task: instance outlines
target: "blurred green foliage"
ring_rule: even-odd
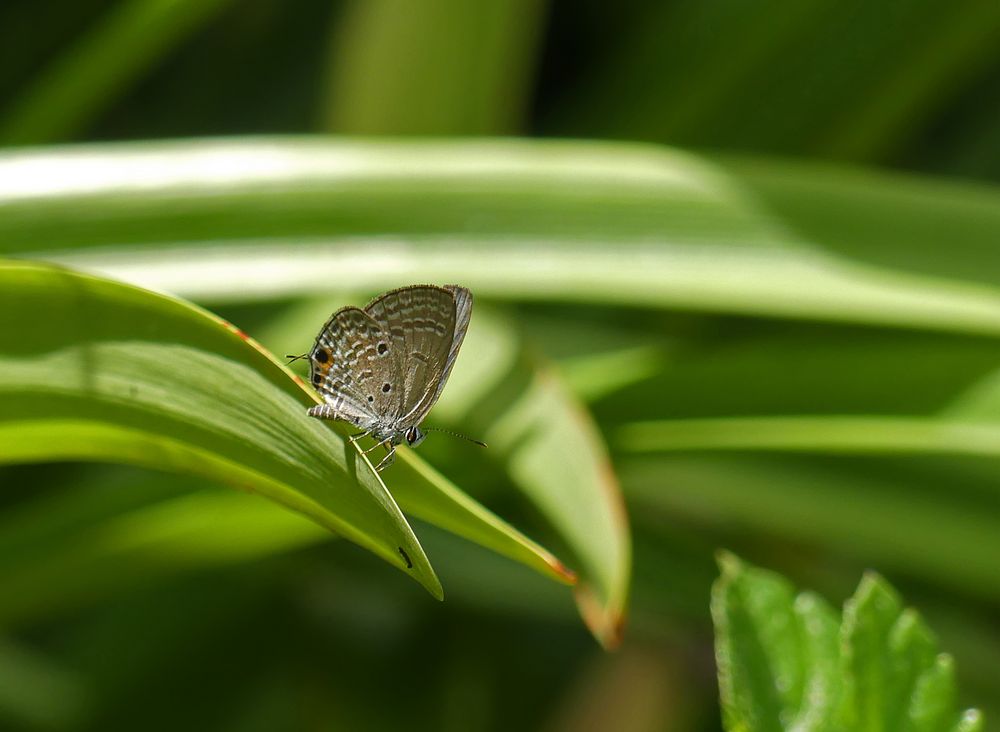
[[[468,445],[427,441],[420,455],[498,514],[576,562],[581,557],[544,502],[545,489],[620,484],[631,528],[633,578],[622,650],[606,655],[583,629],[565,589],[508,560],[419,522],[414,525],[448,594],[443,606],[363,552],[255,498],[166,472],[110,465],[53,463],[0,467],[0,575],[20,580],[1,585],[0,730],[202,729],[715,730],[721,726],[708,604],[717,547],[726,547],[832,599],[847,596],[864,568],[878,569],[920,612],[956,661],[960,702],[999,718],[1000,464],[997,457],[1000,303],[1000,4],[993,0],[560,1],[456,0],[8,0],[0,5],[0,142],[12,147],[0,161],[0,248],[5,256],[50,259],[168,288],[222,313],[281,354],[313,336],[288,325],[305,299],[324,294],[323,308],[416,279],[467,283],[513,338],[494,398],[514,403],[547,383],[590,447],[562,451],[534,436],[538,418],[524,407],[501,457],[483,457]],[[327,135],[513,135],[639,141],[684,149],[542,142],[529,145],[327,143]],[[470,431],[502,428],[502,410],[478,412],[446,391],[439,419]],[[175,179],[128,179],[145,155],[176,158]],[[163,148],[144,139],[218,135],[236,137],[221,146]],[[210,155],[221,149],[273,168],[244,171]],[[63,150],[56,143],[135,140],[135,147]],[[320,133],[308,140],[239,139],[269,133]]]

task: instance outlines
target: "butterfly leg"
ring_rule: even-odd
[[[371,434],[371,430],[367,430],[362,432],[350,436],[349,439],[351,443],[357,443],[361,439]]]
[[[387,453],[380,463],[376,467],[376,471],[379,472],[393,464],[395,457],[395,447],[390,442],[387,448]]]

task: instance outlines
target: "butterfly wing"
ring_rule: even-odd
[[[471,292],[466,288],[456,285],[445,285],[444,288],[452,293],[455,306],[455,321],[448,356],[443,370],[438,381],[437,388],[427,409],[429,410],[437,400],[443,390],[462,344],[470,322],[473,300]]]
[[[420,423],[435,403],[451,370],[471,315],[471,294],[467,289],[454,286],[442,287],[421,285],[394,290],[374,300],[364,309],[388,335],[398,374],[402,375],[402,389],[396,424],[403,428]]]
[[[378,428],[384,423],[386,395],[381,390],[381,385],[385,382],[382,365],[383,359],[379,358],[379,344],[385,342],[387,338],[380,325],[363,310],[353,307],[345,307],[335,312],[323,327],[309,355],[311,382],[338,418],[365,429]]]

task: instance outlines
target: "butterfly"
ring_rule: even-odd
[[[458,285],[415,285],[390,291],[369,302],[363,309],[349,306],[335,311],[320,331],[308,356],[310,367],[310,381],[326,403],[308,409],[309,416],[348,422],[363,431],[350,438],[354,441],[366,436],[374,437],[377,446],[381,445],[388,452],[375,469],[381,470],[393,463],[396,446],[403,443],[415,448],[425,437],[420,425],[438,399],[448,379],[469,325],[473,301],[471,291]]]

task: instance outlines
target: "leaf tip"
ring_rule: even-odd
[[[968,709],[962,715],[958,725],[956,727],[957,732],[979,732],[982,728],[984,720],[982,713],[977,709]]]
[[[443,602],[445,598],[444,594],[443,587],[436,575],[432,575],[433,582],[423,584],[424,585],[433,598],[439,602]]]
[[[871,606],[879,609],[883,612],[898,615],[903,612],[902,598],[890,584],[878,573],[872,570],[866,570],[854,594],[845,604],[845,611],[849,606],[854,611],[863,606]]]
[[[721,573],[724,578],[733,578],[744,570],[744,565],[738,556],[726,549],[718,549],[715,554],[716,562],[720,569]]]
[[[622,608],[605,606],[600,600],[597,592],[585,581],[575,586],[574,591],[576,602],[584,622],[595,638],[605,650],[615,650],[620,646],[624,636],[625,626],[625,614]]]
[[[566,566],[561,560],[550,554],[545,554],[545,560],[559,578],[567,584],[572,586],[577,585],[579,578],[575,571]]]

